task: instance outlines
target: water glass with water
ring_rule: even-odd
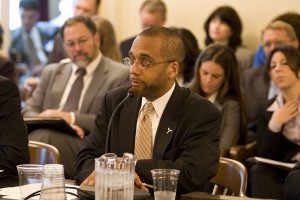
[[[176,196],[177,184],[178,178],[180,171],[175,169],[153,169],[151,171],[153,182],[155,200],[175,200]]]

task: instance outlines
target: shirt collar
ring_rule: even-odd
[[[278,110],[279,110],[279,108],[283,106],[284,102],[284,99],[282,94],[279,94],[276,98],[274,102],[267,108],[267,111],[274,112]]]
[[[217,91],[216,93],[212,94],[208,99],[210,102],[214,103],[216,100],[218,93]]]
[[[86,71],[86,76],[90,76],[93,75],[93,74],[98,66],[103,56],[102,55],[100,51],[98,51],[98,56],[89,64],[85,67]],[[78,66],[74,63],[72,63],[72,72],[75,73],[78,68]]]
[[[150,102],[152,103],[156,113],[159,117],[161,117],[164,110],[173,92],[175,88],[175,83],[174,83],[170,90],[167,92],[162,96],[155,100],[156,101]],[[146,104],[148,102],[146,98],[144,97],[142,97],[142,102],[140,110],[143,108],[144,104]]]

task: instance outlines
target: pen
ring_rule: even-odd
[[[154,189],[152,188],[154,188],[153,185],[152,185],[145,183],[141,183],[146,187]]]

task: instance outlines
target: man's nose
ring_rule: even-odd
[[[134,62],[130,67],[130,73],[135,74],[139,73],[140,71],[139,67],[137,63],[138,62]]]

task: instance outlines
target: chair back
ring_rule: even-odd
[[[229,158],[239,161],[244,163],[247,159],[256,155],[256,152],[257,142],[255,141],[244,145],[240,145],[232,146],[230,149],[229,154]]]
[[[51,145],[41,142],[33,141],[29,141],[30,162],[32,164],[43,164],[41,165],[48,164],[59,164],[60,162],[60,156],[59,152],[57,148]]]
[[[215,177],[210,180],[210,182],[214,185],[213,189],[212,194],[219,195],[241,196],[246,196],[247,178],[247,171],[245,166],[241,163],[232,159],[220,157],[219,166],[218,172],[217,173]]]

